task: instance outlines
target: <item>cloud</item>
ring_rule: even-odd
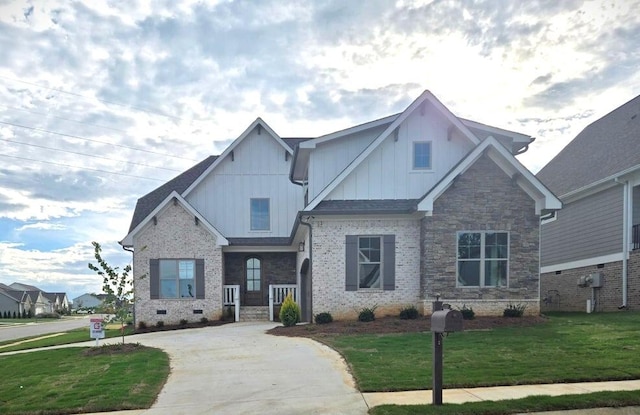
[[[22,226],[16,229],[16,232],[21,232],[27,230],[51,230],[55,231],[64,230],[68,228],[60,223],[38,222],[33,223],[29,223]]]

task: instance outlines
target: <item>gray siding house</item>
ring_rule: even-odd
[[[620,308],[640,308],[640,95],[588,126],[579,134],[546,166],[536,175],[563,201],[563,210],[543,217],[541,228],[541,284],[542,310],[588,311],[612,311]]]
[[[561,202],[516,159],[534,140],[529,136],[457,117],[427,90],[402,112],[315,138],[282,138],[258,117],[220,156],[211,156],[138,200],[128,233],[120,243],[127,251],[132,249],[136,321],[148,323],[219,318],[229,310],[238,317],[273,318],[284,296],[290,292],[301,306],[305,322],[320,312],[330,312],[337,319],[353,319],[360,308],[378,306],[378,315],[395,314],[410,304],[426,310],[437,294],[455,306],[469,305],[479,314],[500,314],[509,303],[526,303],[528,313],[539,313],[539,221],[541,213],[561,208]]]

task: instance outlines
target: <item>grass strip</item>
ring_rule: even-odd
[[[47,337],[49,334],[42,335],[6,341],[0,343],[0,353],[46,347],[90,341],[95,341],[90,338],[90,333],[88,328],[80,328],[64,332],[56,337]],[[107,329],[105,332],[105,338],[121,337],[121,329]],[[125,328],[125,336],[133,333],[133,328],[129,326]]]
[[[0,393],[0,413],[17,415],[38,414],[66,414],[147,408],[151,406],[169,375],[169,359],[167,354],[160,350],[129,343],[124,351],[122,345],[108,346],[101,348],[67,348],[0,357],[0,365],[3,373],[12,375],[3,377]]]
[[[461,404],[445,404],[440,406],[428,405],[383,405],[375,407],[369,410],[370,415],[428,415],[432,414],[451,415],[505,415],[518,413],[552,411],[608,407],[617,407],[640,406],[640,391],[606,391],[587,394],[580,394],[557,396],[532,396],[520,399],[497,401],[491,401],[473,402]]]

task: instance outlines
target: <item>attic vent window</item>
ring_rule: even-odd
[[[414,141],[413,144],[413,170],[432,170],[432,143],[429,141]]]

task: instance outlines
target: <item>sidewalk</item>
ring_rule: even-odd
[[[631,380],[627,381],[595,382],[557,384],[527,385],[470,388],[460,389],[443,389],[443,403],[458,403],[475,402],[489,400],[502,400],[523,398],[528,396],[541,395],[555,396],[575,394],[583,394],[604,391],[640,390],[640,380]],[[369,407],[387,404],[406,405],[418,405],[431,404],[432,393],[430,389],[421,391],[362,393]]]

